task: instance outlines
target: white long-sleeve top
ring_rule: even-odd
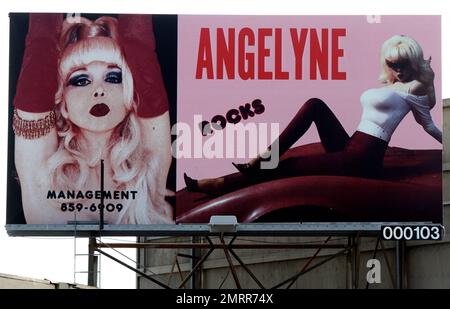
[[[361,120],[357,130],[376,137],[388,142],[398,125],[410,110],[412,111],[416,121],[424,128],[424,130],[437,140],[442,142],[442,132],[435,126],[430,113],[429,100],[427,95],[421,96],[411,94],[387,87],[368,89],[361,96],[361,103],[363,107],[363,112]]]

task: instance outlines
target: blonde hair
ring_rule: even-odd
[[[423,50],[417,41],[405,35],[395,35],[383,43],[380,54],[380,61],[382,69],[379,80],[384,83],[394,83],[394,78],[386,63],[386,59],[389,58],[395,60],[409,60],[411,66],[417,74],[416,79],[421,80],[423,76],[427,75],[431,69],[430,64],[430,60],[425,60],[423,56]],[[431,81],[423,80],[423,82],[429,82]]]
[[[87,183],[89,174],[89,168],[98,165],[101,157],[89,158],[85,155],[86,147],[80,134],[80,128],[70,121],[63,93],[66,79],[74,68],[89,64],[94,61],[101,61],[117,65],[122,71],[123,95],[123,101],[128,113],[124,120],[115,128],[111,136],[108,147],[109,160],[115,186],[119,190],[134,190],[138,192],[134,200],[128,200],[117,221],[110,223],[133,224],[161,223],[158,214],[152,215],[150,209],[167,207],[168,205],[162,194],[157,192],[156,185],[157,166],[150,154],[143,150],[141,139],[141,129],[136,113],[136,104],[133,99],[133,81],[131,72],[124,58],[116,39],[117,34],[116,19],[108,17],[103,17],[93,22],[84,19],[81,23],[65,25],[61,37],[61,55],[59,63],[59,83],[57,92],[55,96],[57,117],[58,149],[49,160],[51,185],[60,190],[82,190]]]

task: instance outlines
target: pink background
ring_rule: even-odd
[[[441,23],[440,16],[381,16],[381,23],[368,23],[366,16],[198,16],[178,15],[178,80],[177,121],[187,123],[193,128],[193,114],[201,114],[203,119],[210,121],[215,114],[225,115],[227,111],[254,100],[261,99],[266,109],[264,113],[240,122],[244,124],[251,122],[278,122],[282,131],[304,102],[310,97],[319,97],[327,103],[341,122],[349,135],[352,135],[358,125],[362,111],[360,103],[360,96],[366,89],[381,87],[378,78],[380,73],[379,54],[380,47],[385,40],[396,34],[405,34],[417,40],[423,49],[425,58],[432,57],[432,66],[436,75],[435,82],[437,103],[432,112],[433,119],[438,127],[442,127],[441,78]],[[232,27],[236,29],[236,38],[240,28],[249,27],[256,32],[258,28],[283,28],[283,69],[290,72],[290,80],[241,80],[236,73],[236,80],[207,80],[206,76],[200,80],[195,79],[200,28],[210,27],[213,49],[213,59],[215,59],[215,29],[219,27],[226,29]],[[309,80],[309,44],[306,45],[303,59],[303,80],[294,80],[294,57],[289,28],[316,28],[320,35],[320,28],[347,28],[346,38],[341,36],[339,46],[344,49],[344,57],[340,58],[339,69],[348,73],[345,81],[321,80]],[[188,159],[182,158],[177,160],[177,190],[184,187],[183,172],[194,178],[216,177],[236,171],[230,162],[243,162],[247,159]],[[441,145],[425,132],[414,120],[410,112],[396,130],[389,145],[413,149],[442,149]],[[320,141],[316,130],[313,125],[309,131],[296,145]],[[266,60],[266,71],[273,71],[274,58],[272,53]],[[274,31],[273,36],[266,38],[266,46],[274,54]],[[247,51],[256,51],[256,47],[246,47]],[[204,137],[204,142],[210,137]]]

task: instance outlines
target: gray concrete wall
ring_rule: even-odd
[[[94,287],[87,286],[85,285],[75,284],[56,282],[52,282],[48,280],[35,279],[24,277],[6,274],[0,274],[0,289],[93,289]]]
[[[40,280],[21,277],[12,275],[0,274],[0,288],[3,289],[55,289],[54,285],[48,280]]]

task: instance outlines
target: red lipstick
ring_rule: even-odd
[[[102,117],[108,114],[110,110],[110,109],[106,104],[102,103],[98,104],[96,104],[89,110],[90,114],[96,117]]]

